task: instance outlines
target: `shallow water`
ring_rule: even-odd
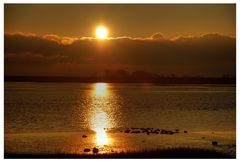
[[[100,83],[94,84],[72,83],[10,83],[6,82],[5,87],[4,127],[5,133],[5,152],[30,153],[83,153],[84,148],[99,147],[100,153],[126,150],[151,149],[162,147],[175,147],[182,146],[212,148],[230,152],[234,152],[236,148],[235,134],[236,126],[236,87],[227,85],[177,85],[165,86],[149,84],[118,84]],[[131,128],[148,128],[174,130],[179,128],[180,132],[173,135],[153,134],[149,135],[141,133],[136,134],[128,133],[124,133],[124,129]],[[216,148],[211,145],[211,140],[218,140],[219,144]],[[87,135],[87,138],[82,138],[83,134]],[[189,133],[182,133],[185,129]]]

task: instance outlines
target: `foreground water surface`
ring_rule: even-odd
[[[83,150],[95,147],[99,149],[99,153],[107,153],[123,151],[135,151],[145,149],[152,149],[168,147],[198,147],[210,149],[215,149],[232,154],[236,153],[236,89],[235,85],[170,85],[138,84],[122,84],[100,83],[91,84],[77,83],[23,83],[5,82],[4,99],[4,150],[8,153],[30,153],[34,154],[43,153],[91,153]],[[172,131],[172,134],[164,134],[161,130]],[[212,146],[212,141],[218,141],[218,146]],[[146,133],[145,129],[148,129],[150,133]]]

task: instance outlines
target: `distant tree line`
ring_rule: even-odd
[[[235,77],[231,77],[228,75],[224,75],[221,77],[213,77],[191,76],[182,76],[182,77],[171,74],[167,76],[163,76],[158,74],[148,72],[139,70],[131,73],[125,70],[119,69],[121,70],[105,70],[104,74],[101,76],[78,77],[54,76],[5,76],[4,79],[7,82],[81,82],[92,83],[99,82],[120,83],[149,83],[170,84],[236,84],[236,79]]]

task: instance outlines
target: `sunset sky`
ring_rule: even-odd
[[[107,69],[124,69],[130,71],[139,70],[143,70],[156,73],[163,75],[175,74],[181,76],[187,75],[196,76],[221,76],[227,74],[235,76],[236,68],[236,14],[235,5],[231,4],[213,5],[120,5],[15,5],[5,4],[4,18],[5,38],[4,36],[5,46],[5,75],[80,76],[92,75],[96,73],[100,73]],[[96,39],[95,30],[100,25],[106,26],[108,33],[108,38],[103,40]]]

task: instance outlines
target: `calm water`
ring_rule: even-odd
[[[190,144],[199,143],[196,139],[194,132],[216,132],[218,138],[224,142],[229,146],[235,147],[236,112],[236,86],[214,85],[202,85],[160,86],[148,84],[110,84],[100,83],[94,84],[72,83],[5,83],[4,98],[5,103],[4,112],[5,148],[6,152],[32,152],[36,153],[47,152],[82,152],[83,148],[103,145],[106,150],[112,149],[117,150],[135,148],[154,148],[159,146],[165,142],[172,145]],[[163,137],[167,139],[163,141],[158,136],[136,135],[126,135],[118,131],[133,127],[143,128],[175,129],[186,130],[193,133],[187,136],[182,134],[172,137]],[[205,133],[205,136],[209,135],[209,141],[202,142],[202,146],[207,145],[210,140],[215,136]],[[84,139],[80,136],[87,134],[88,138]],[[105,131],[105,128],[113,128],[112,131]]]

